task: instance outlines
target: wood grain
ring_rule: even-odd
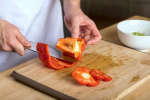
[[[27,62],[24,64],[19,65],[7,70],[3,72],[0,72],[0,99],[3,100],[55,100],[55,98],[53,98],[35,90],[31,88],[17,82],[10,77],[10,73],[14,70],[17,70],[21,68],[26,67],[25,64],[28,65],[33,63],[31,62],[39,62],[38,58],[31,60]],[[137,87],[136,88],[135,90],[130,93],[126,96],[125,96],[120,100],[148,100],[149,97],[150,99],[150,91],[149,93],[150,87],[150,78],[149,80],[145,82],[141,85]],[[102,30],[100,30],[102,34],[104,40],[110,41],[110,42],[119,44],[120,43],[118,39],[117,40],[116,28],[116,24],[114,24]],[[130,18],[131,19],[137,19],[150,20],[149,18],[138,16],[135,16]],[[134,78],[137,76],[133,77],[132,81],[137,79]],[[103,87],[103,89],[107,88],[109,86],[107,85],[106,85],[107,87]],[[109,97],[109,93],[106,93],[108,96]],[[100,86],[102,86],[103,83],[102,82]],[[105,83],[108,84],[110,83]],[[63,74],[63,71],[62,72]]]
[[[96,45],[88,46],[85,51],[84,55],[82,59],[77,65],[72,68],[70,68],[58,71],[47,68],[43,66],[39,60],[32,62],[28,64],[24,64],[25,67],[18,70],[17,71],[17,72],[38,82],[49,87],[61,92],[69,95],[80,100],[111,100],[116,99],[118,100],[130,93],[135,85],[137,87],[150,78],[149,76],[150,72],[150,64],[148,63],[142,63],[146,61],[150,62],[150,55],[145,54],[140,52],[114,44],[104,41],[102,41]],[[110,82],[106,83],[102,82],[99,86],[91,88],[92,87],[83,86],[79,85],[71,76],[71,74],[72,70],[77,66],[87,66],[88,68],[92,68],[99,69],[105,72],[111,76],[112,76],[113,80]],[[148,77],[148,79],[145,79],[145,77]]]

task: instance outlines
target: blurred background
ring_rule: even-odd
[[[150,17],[150,0],[81,0],[81,4],[84,11],[87,15],[95,21],[99,29],[101,29],[105,27],[115,23],[129,17],[136,15],[148,17]]]

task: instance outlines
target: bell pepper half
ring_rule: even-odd
[[[65,38],[60,38],[57,43],[56,45],[56,49],[57,47],[61,52],[62,50],[62,54],[65,56],[69,56],[77,60],[80,60],[82,56],[82,54],[85,48],[85,43],[83,39],[79,38],[72,38],[69,37]]]
[[[72,73],[72,76],[76,81],[82,85],[93,86],[97,86],[99,83],[100,82],[96,80],[90,75],[89,71],[90,72],[88,68],[84,67],[79,67],[81,66],[77,67]]]
[[[39,58],[44,65],[50,68],[57,69],[55,70],[66,68],[72,67],[75,63],[76,62],[63,61],[65,60],[60,59],[50,56],[49,50],[48,49],[48,45],[43,43],[38,43],[36,48],[37,48]]]

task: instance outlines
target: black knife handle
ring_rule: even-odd
[[[72,97],[60,92],[55,90],[40,83],[35,81],[20,74],[15,71],[14,70],[11,74],[12,77],[18,81],[35,89],[46,94],[51,96],[57,99],[62,100],[77,100],[77,99]]]

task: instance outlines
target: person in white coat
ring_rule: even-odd
[[[36,52],[32,52],[27,50],[24,50],[32,45],[29,41],[39,42],[43,42],[48,44],[52,47],[54,48],[58,39],[64,37],[63,28],[63,23],[61,7],[60,0],[0,0],[0,71],[2,71],[17,65],[23,62],[33,58],[37,56]],[[94,22],[84,14],[80,7],[80,0],[63,0],[64,8],[64,20],[67,27],[70,31],[72,34],[71,36],[75,38],[80,37],[86,40],[86,44],[94,44],[99,40],[101,39],[101,36]],[[16,51],[14,52],[11,51]]]

